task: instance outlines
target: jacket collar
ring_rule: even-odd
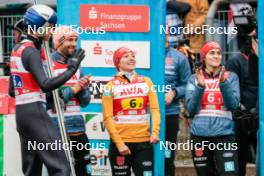
[[[41,38],[36,38],[30,35],[28,35],[24,38],[31,41],[32,41],[36,48],[39,49],[40,49],[43,42]]]
[[[59,63],[64,64],[66,64],[68,59],[68,58],[57,51],[53,51],[55,52],[52,52],[52,56],[53,60],[54,60]]]
[[[120,78],[125,79],[129,82],[132,82],[137,74],[135,71],[134,71],[130,73],[119,71],[115,76]]]
[[[204,69],[204,74],[210,78],[214,78],[219,77],[220,73],[221,73],[221,69],[219,69],[215,72],[214,73],[210,72],[205,68]]]

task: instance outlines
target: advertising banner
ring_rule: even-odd
[[[91,142],[102,142],[109,143],[109,137],[103,123],[101,99],[102,93],[100,86],[105,85],[117,72],[113,62],[113,52],[120,47],[127,47],[135,51],[136,65],[136,73],[150,77],[154,85],[160,85],[164,84],[164,74],[165,34],[160,34],[160,25],[165,25],[165,11],[166,1],[132,0],[91,0],[87,1],[83,0],[58,0],[57,8],[59,25],[69,25],[79,33],[78,47],[84,48],[86,56],[82,63],[82,68],[85,75],[91,74],[92,78],[90,86],[91,97],[91,101],[89,105],[82,109],[85,115],[87,134]],[[155,175],[164,176],[164,152],[159,149],[159,144],[154,144],[154,151],[155,165]],[[102,157],[101,164],[92,166],[92,172],[99,175],[112,175],[105,165],[106,160]],[[160,139],[164,140],[164,102],[164,94],[158,91],[158,95],[162,118],[161,125]],[[108,144],[105,150],[98,153],[107,157],[108,149]]]
[[[100,67],[104,68],[109,67],[115,67],[113,63],[113,59],[112,59],[114,51],[119,48],[122,47],[128,47],[132,49],[135,53],[137,55],[136,60],[136,67],[139,68],[150,68],[150,43],[148,42],[132,41],[89,41],[85,40],[87,41],[81,41],[81,48],[85,49],[86,55],[86,59],[82,63],[82,67]]]
[[[1,84],[0,89],[0,114],[14,114],[15,112],[15,103],[14,98],[13,98],[8,95],[9,87],[9,77],[0,77],[0,86]]]
[[[259,20],[258,23],[259,23],[258,27],[259,45],[258,43],[259,51],[259,56],[258,60],[259,64],[259,109],[260,123],[259,128],[259,145],[258,154],[260,155],[257,161],[257,172],[261,172],[259,174],[262,176],[264,176],[264,167],[263,169],[264,163],[263,159],[264,157],[264,152],[260,149],[263,149],[264,147],[264,108],[261,107],[264,107],[264,62],[264,40],[263,36],[264,28],[264,24],[263,20]],[[258,9],[264,9],[264,2],[262,1],[258,1]],[[259,13],[258,16],[262,15],[260,11],[260,10],[257,12]]]
[[[99,28],[104,27],[105,31],[126,32],[149,32],[149,6],[144,5],[138,6],[140,5],[115,5],[107,4],[109,5],[95,4],[82,4],[80,7],[80,21],[81,19],[80,26],[83,28],[91,29],[94,28]]]

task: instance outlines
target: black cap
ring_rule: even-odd
[[[7,29],[8,28],[12,30],[15,30],[21,33],[24,33],[25,31],[25,26],[23,20],[24,19],[22,19],[18,20],[14,25],[7,25]]]

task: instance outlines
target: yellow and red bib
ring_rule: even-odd
[[[113,111],[114,119],[114,123],[119,124],[133,124],[148,123],[149,121],[149,115],[147,112],[148,98],[148,94],[149,88],[144,79],[144,77],[135,75],[135,76],[132,82],[125,82],[125,83],[118,78],[119,77],[115,77],[112,81],[113,104],[114,108]]]

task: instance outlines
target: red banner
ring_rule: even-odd
[[[8,95],[9,83],[9,78],[7,77],[1,77],[0,80],[0,86],[1,84],[0,89],[0,114],[14,114],[15,112],[15,102],[14,98],[13,98]]]
[[[108,5],[84,4],[80,6],[80,25],[83,29],[87,29],[89,31],[94,31],[99,29],[107,31],[124,32],[149,32],[149,6],[145,6],[141,5],[142,6],[124,5]]]

